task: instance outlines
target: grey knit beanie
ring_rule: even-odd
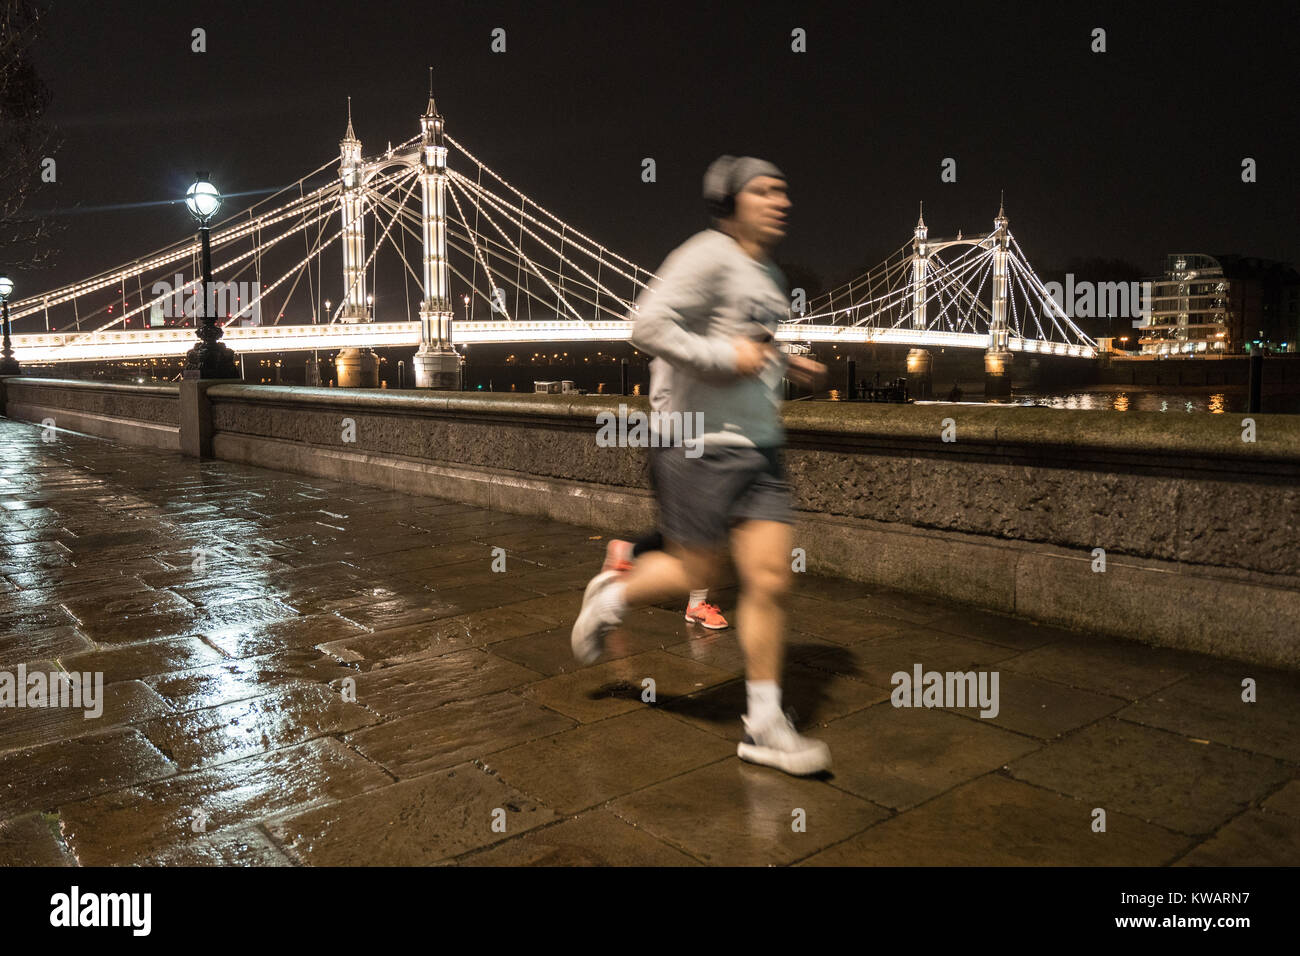
[[[769,176],[782,179],[786,178],[779,168],[767,161],[753,157],[737,157],[725,155],[715,160],[706,171],[703,184],[703,195],[709,214],[716,219],[728,217],[734,212],[734,197],[756,176]]]

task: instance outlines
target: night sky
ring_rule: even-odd
[[[414,135],[427,98],[427,66],[435,67],[435,96],[450,133],[543,206],[621,254],[653,270],[671,248],[704,225],[699,184],[707,162],[723,152],[759,154],[787,171],[794,205],[791,233],[777,258],[809,268],[828,283],[845,280],[908,241],[922,199],[931,236],[988,231],[1003,187],[1012,231],[1039,272],[1062,268],[1075,257],[1120,258],[1154,273],[1170,251],[1233,252],[1300,263],[1296,19],[1292,7],[1251,5],[754,3],[654,4],[605,9],[531,3],[244,2],[90,3],[56,0],[38,63],[53,95],[49,117],[62,134],[57,183],[37,188],[30,209],[148,202],[180,196],[201,168],[227,193],[283,186],[337,155],[349,95],[366,156]],[[67,214],[56,267],[24,279],[21,296],[89,275],[193,234],[183,205]],[[1090,53],[1091,29],[1106,28],[1108,53]],[[206,28],[208,52],[190,53],[190,30]],[[1241,159],[1258,161],[1258,183],[1241,182]],[[641,182],[642,157],[656,158],[658,182]],[[507,30],[507,53],[490,52],[490,31]],[[957,183],[940,182],[940,162],[957,159]],[[794,27],[807,30],[807,54],[789,50]],[[226,214],[256,199],[229,200]]]

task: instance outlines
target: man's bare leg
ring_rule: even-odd
[[[784,652],[785,601],[793,578],[790,565],[793,528],[781,522],[762,520],[746,520],[732,530],[732,555],[740,578],[741,590],[738,605],[738,630],[746,661],[747,713],[744,718],[745,735],[736,752],[744,760],[774,766],[793,774],[807,774],[830,769],[830,753],[825,743],[800,736],[781,708],[781,681]]]
[[[785,602],[792,581],[791,558],[793,527],[777,521],[746,520],[731,530],[732,556],[741,583],[737,611],[737,624],[740,642],[746,658],[746,676],[749,681],[780,681],[784,657]]]
[[[666,540],[664,551],[647,553],[639,557],[632,571],[627,574],[624,583],[624,599],[629,607],[642,606],[681,596],[695,589],[711,589],[724,579],[727,556],[724,550],[695,549],[687,548]]]

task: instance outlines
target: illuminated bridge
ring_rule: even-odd
[[[430,94],[418,136],[364,159],[349,116],[339,156],[274,195],[212,227],[211,241],[226,342],[238,353],[336,349],[361,370],[351,384],[365,384],[371,347],[414,347],[417,386],[449,387],[459,360],[456,344],[617,341],[628,339],[635,300],[655,275],[570,226],[518,190],[444,131],[444,122]],[[1000,207],[989,234],[931,240],[922,217],[907,245],[865,275],[809,303],[800,301],[777,337],[784,342],[905,344],[919,361],[931,346],[983,349],[990,369],[1019,352],[1093,358],[1097,347],[1064,313],[1029,266]],[[34,364],[179,356],[195,345],[194,317],[201,279],[198,241],[188,239],[81,281],[11,303],[16,358]],[[405,321],[376,322],[373,294],[382,273],[388,293],[383,305]],[[393,295],[397,276],[404,295]]]

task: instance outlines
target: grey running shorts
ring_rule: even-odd
[[[694,458],[687,457],[682,446],[659,449],[652,455],[653,479],[660,511],[660,528],[665,539],[689,547],[721,548],[727,546],[731,525],[746,519],[777,521],[789,524],[794,522],[791,496],[780,449],[739,446],[707,446],[702,455]]]

